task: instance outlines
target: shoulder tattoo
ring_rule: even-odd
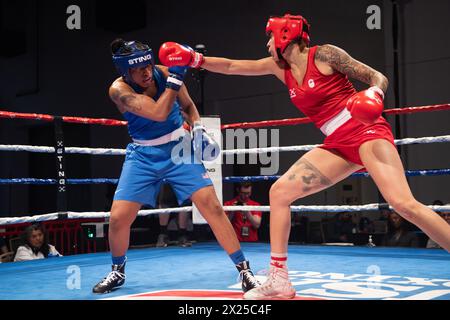
[[[369,84],[377,72],[370,67],[352,58],[348,53],[341,49],[337,47],[330,45],[322,45],[324,46],[319,46],[316,52],[315,58],[323,62],[327,63],[334,69],[350,77]]]

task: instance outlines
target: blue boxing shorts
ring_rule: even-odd
[[[126,156],[117,188],[114,196],[114,200],[125,200],[155,207],[157,197],[160,191],[162,182],[169,183],[172,187],[174,192],[180,205],[190,198],[193,193],[202,188],[213,184],[203,164],[194,162],[194,154],[191,147],[189,138],[182,141],[173,141],[162,145],[154,146],[144,146],[133,143],[128,144],[126,151]],[[178,163],[171,158],[172,149],[180,143],[189,143],[190,154],[182,157],[188,157],[187,161]]]

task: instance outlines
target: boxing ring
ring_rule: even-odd
[[[155,299],[191,300],[200,299],[243,299],[236,271],[232,265],[229,258],[217,243],[198,243],[189,248],[174,247],[162,248],[133,249],[128,251],[127,280],[123,287],[106,295],[97,295],[92,293],[92,286],[104,276],[110,264],[110,256],[108,252],[75,255],[52,259],[0,264],[0,300],[41,300],[81,300],[104,299],[140,300]],[[297,300],[312,299],[335,299],[344,300],[381,299],[385,300],[396,299],[406,300],[413,299],[450,299],[450,288],[449,255],[442,250],[395,248],[340,247],[291,245],[289,253],[290,278],[297,291]],[[262,269],[268,265],[269,245],[264,243],[242,243],[246,256],[250,259],[259,280],[264,280],[265,276]]]
[[[82,254],[68,251],[64,257],[30,261],[0,264],[0,300],[85,300],[106,299],[137,300],[242,299],[242,293],[236,271],[229,258],[216,242],[195,243],[190,249],[177,247],[134,249],[128,250],[127,278],[124,286],[108,295],[96,295],[92,293],[92,286],[106,275],[110,265],[110,254],[107,246],[105,252],[91,252],[89,244]],[[368,300],[450,300],[450,255],[441,249],[428,249],[309,245],[289,245],[289,273],[292,283],[297,291],[296,300]],[[19,234],[24,227],[34,222],[63,223],[64,227],[54,232],[67,232],[69,223],[75,221],[105,221],[109,216],[109,212],[70,212],[65,206],[65,186],[72,184],[117,184],[117,179],[98,178],[72,179],[60,175],[58,179],[17,178],[0,180],[0,184],[8,185],[16,184],[55,185],[58,190],[58,212],[40,215],[0,218],[0,235],[14,236]],[[66,147],[61,136],[61,122],[68,122],[92,125],[125,126],[125,121],[17,113],[0,111],[0,117],[54,122],[56,135],[55,146],[0,145],[0,151],[53,153],[60,164],[59,173],[64,172],[64,155],[71,154],[125,156],[125,149]],[[243,243],[242,247],[259,279],[264,281],[269,258],[270,247],[268,243]],[[360,205],[335,205],[291,206],[291,211],[307,213],[377,211],[389,206],[382,203]],[[223,125],[221,129],[256,128],[276,126],[297,125],[310,122],[309,118],[298,118]],[[223,150],[223,155],[277,152],[295,152],[312,150],[316,145]],[[450,104],[385,110],[385,115],[450,110]],[[409,138],[394,141],[398,145],[402,145],[450,142],[450,135],[429,137]],[[406,170],[406,176],[450,175],[450,167],[422,170]],[[246,181],[274,181],[280,176],[223,177],[223,183]],[[139,215],[143,216],[167,212],[192,211],[192,207],[140,210]],[[224,206],[225,211],[270,211],[268,206]],[[450,211],[450,205],[430,207],[437,212]],[[363,179],[369,176],[364,172],[357,172],[352,177]],[[55,242],[57,249],[64,254],[64,243]]]

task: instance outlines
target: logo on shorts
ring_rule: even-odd
[[[289,89],[290,98],[292,99],[292,98],[296,97],[296,95],[295,88],[291,88],[293,89]]]
[[[308,84],[310,88],[314,88],[315,87],[315,83],[313,79],[309,79],[308,82]]]
[[[364,133],[368,134],[375,134],[376,132],[376,130],[369,130]]]
[[[203,179],[209,179],[209,176],[207,172],[205,172],[202,176]]]

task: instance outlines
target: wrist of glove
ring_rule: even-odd
[[[205,60],[204,55],[200,53],[193,51],[192,52],[192,58],[189,66],[193,68],[200,68],[204,62]]]
[[[185,75],[187,71],[187,67],[179,66],[169,67],[169,75],[166,81],[166,88],[173,89],[171,90],[179,91],[179,90],[183,84],[183,82]]]
[[[367,89],[371,91],[372,91],[380,96],[383,101],[384,99],[384,93],[382,89],[377,86],[373,86]]]
[[[199,122],[195,122],[192,129],[192,136],[194,153],[197,159],[201,161],[212,161],[217,158],[220,152],[220,148],[216,141],[207,133],[205,127]]]
[[[194,68],[200,68],[202,64],[203,64],[205,60],[204,55],[200,53],[195,51],[194,49],[187,45],[181,45],[185,48],[190,52],[191,58],[189,63],[189,67]]]
[[[192,131],[194,135],[196,133],[194,132],[199,132],[203,133],[204,131],[206,134],[206,128],[202,125],[200,121],[195,121],[192,126]]]

